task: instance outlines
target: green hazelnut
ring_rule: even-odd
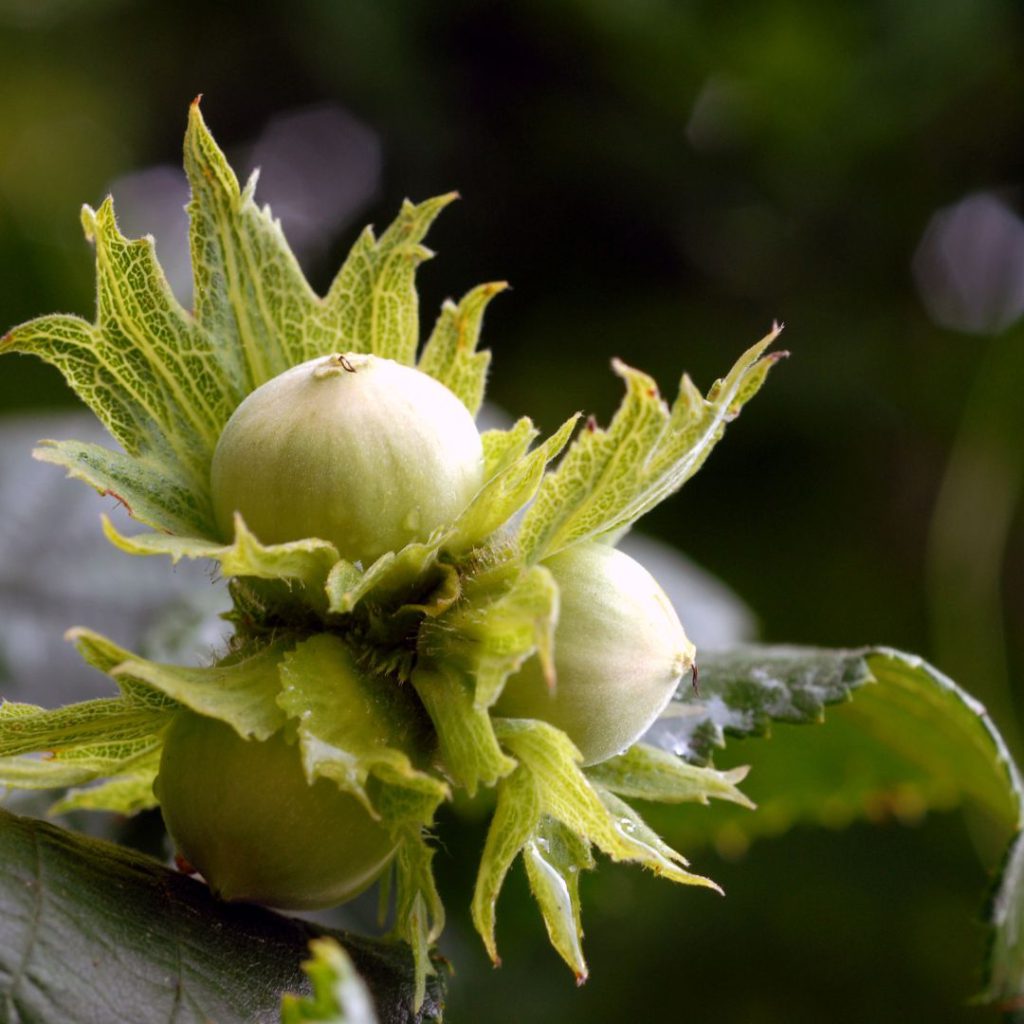
[[[299,748],[280,731],[263,742],[242,739],[228,724],[187,711],[180,711],[168,730],[155,789],[166,825],[180,856],[202,874],[214,892],[225,900],[246,900],[284,909],[311,909],[332,906],[356,896],[379,876],[393,855],[397,844],[356,798],[340,790],[334,782],[322,777],[309,786],[301,766]]]
[[[608,545],[583,541],[545,562],[559,587],[560,609],[554,636],[555,687],[550,686],[536,655],[508,680],[492,712],[499,716],[541,719],[562,729],[582,752],[584,764],[595,764],[630,747],[650,726],[673,696],[682,675],[692,667],[695,651],[666,595],[651,574],[632,558]]]
[[[212,459],[211,482],[216,523],[226,540],[232,536],[235,511],[263,543],[278,543],[318,536],[334,544],[343,558],[368,564],[384,553],[427,538],[437,528],[452,520],[466,507],[482,483],[483,459],[481,437],[468,410],[447,387],[416,369],[374,355],[352,354],[316,358],[292,368],[257,388],[238,406],[223,430]]]

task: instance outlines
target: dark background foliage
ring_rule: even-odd
[[[669,394],[684,367],[704,388],[778,317],[793,358],[778,370],[698,478],[644,524],[723,578],[757,611],[764,640],[840,645],[880,642],[923,653],[983,699],[1015,743],[1014,684],[1024,666],[1024,539],[1017,502],[1024,440],[1016,384],[1024,379],[1024,338],[1012,329],[1024,306],[1024,227],[1018,218],[1024,174],[1024,11],[1012,0],[671,2],[449,2],[133,3],[126,0],[5,0],[0,6],[0,324],[58,309],[90,314],[94,278],[76,211],[113,189],[126,231],[157,233],[174,277],[179,150],[188,100],[203,91],[206,120],[242,172],[262,164],[261,188],[322,289],[363,222],[387,223],[401,200],[459,188],[465,200],[444,215],[429,241],[443,256],[421,272],[424,320],[443,299],[485,279],[510,279],[515,289],[492,306],[485,332],[496,359],[490,396],[511,414],[530,413],[548,430],[577,407],[607,419],[620,391],[607,365],[614,354],[655,374]],[[519,877],[499,907],[503,970],[489,970],[464,913],[483,825],[447,822],[438,867],[454,920],[446,950],[457,965],[449,1014],[454,1021],[658,1020],[896,1022],[989,1019],[963,1005],[978,984],[986,878],[973,849],[970,822],[948,815],[909,828],[887,820],[841,832],[800,830],[729,861],[706,849],[693,858],[730,893],[724,901],[607,865],[585,882],[587,946],[594,977],[580,993],[548,947]],[[35,361],[9,358],[0,366],[0,406],[5,414],[74,404],[57,375]]]

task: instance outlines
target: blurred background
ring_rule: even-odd
[[[683,368],[704,389],[779,318],[791,354],[687,489],[644,521],[646,532],[683,551],[738,596],[704,632],[705,643],[737,636],[832,646],[882,643],[921,653],[982,699],[1017,752],[1024,649],[1024,541],[1018,495],[1024,471],[1024,71],[1024,8],[1011,0],[750,0],[739,6],[680,0],[403,3],[373,0],[158,4],[137,0],[0,0],[0,326],[55,310],[93,314],[93,257],[79,230],[78,209],[113,192],[124,231],[154,234],[174,288],[189,300],[180,147],[188,102],[202,91],[205,118],[241,176],[261,166],[259,197],[272,205],[316,287],[324,288],[363,224],[387,224],[402,201],[458,188],[464,200],[444,214],[427,241],[442,257],[421,269],[422,319],[428,325],[441,301],[483,280],[509,279],[514,289],[491,306],[484,335],[496,358],[489,395],[501,409],[551,430],[578,408],[607,421],[621,394],[608,362],[615,355],[654,374],[671,396]],[[831,1022],[989,1021],[995,1014],[965,1005],[979,984],[987,877],[960,814],[905,825],[889,822],[835,832],[800,829],[725,861],[713,849],[693,850],[694,867],[723,883],[726,901],[606,864],[583,884],[591,981],[580,991],[550,948],[518,873],[498,907],[502,970],[490,970],[465,912],[484,822],[441,830],[440,881],[453,920],[444,947],[456,966],[448,1017],[457,1022],[642,1021]],[[0,609],[0,668],[10,695],[43,703],[104,689],[48,653],[66,625],[85,624],[158,651],[194,643],[200,614],[175,594],[204,588],[203,615],[220,599],[179,569],[165,594],[167,567],[114,556],[90,578],[79,560],[104,557],[97,516],[109,504],[50,468],[27,484],[33,438],[77,407],[56,372],[27,357],[0,361]],[[78,581],[80,604],[68,606],[68,580]],[[83,579],[108,581],[102,601]]]

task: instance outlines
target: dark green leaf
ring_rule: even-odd
[[[676,843],[710,836],[721,848],[736,850],[758,835],[776,834],[801,821],[838,826],[859,818],[916,821],[924,812],[970,804],[986,818],[994,843],[1004,848],[1014,837],[990,911],[994,932],[986,998],[1011,1005],[1024,998],[1024,842],[1020,839],[1024,785],[1005,743],[983,707],[948,678],[918,657],[883,648],[833,651],[790,647],[751,647],[703,656],[698,696],[687,682],[645,740],[673,750],[696,763],[706,763],[727,738],[775,737],[773,743],[737,746],[738,756],[753,766],[743,790],[759,805],[754,814],[719,803],[687,821],[683,835],[671,834]],[[803,729],[790,726],[823,722],[823,729]]]
[[[284,992],[310,993],[310,985],[299,967],[308,957],[308,942],[325,930],[254,906],[225,904],[214,899],[203,885],[136,853],[68,833],[45,823],[0,811],[0,1018],[13,1024],[110,1024],[116,1020],[138,1024],[263,1024],[278,1023]],[[337,937],[374,995],[381,1024],[424,1024],[442,1019],[443,982],[439,974],[431,977],[422,1011],[414,1016],[411,1007],[414,980],[412,960],[406,947],[338,933]]]

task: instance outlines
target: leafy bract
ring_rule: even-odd
[[[434,850],[426,841],[421,831],[407,826],[395,858],[396,891],[395,896],[395,925],[392,935],[406,943],[412,950],[414,969],[413,1007],[420,1008],[425,998],[429,979],[438,973],[430,957],[430,949],[440,935],[445,923],[444,907],[434,880],[432,866]]]
[[[310,940],[327,934],[341,944],[370,990],[380,1018],[396,1024],[426,1024],[442,1019],[443,977],[430,978],[421,1010],[413,1011],[414,965],[406,947],[331,931],[246,904],[231,904],[215,899],[204,885],[139,854],[0,811],[0,1001],[0,1018],[37,1024],[66,1024],[70,1021],[130,1021],[134,1024],[161,1024],[172,1019],[182,1024],[275,1024],[284,993],[309,993],[310,987],[300,968]]]
[[[230,658],[210,667],[164,665],[137,657],[90,630],[78,629],[68,632],[85,660],[111,677],[121,690],[121,696],[87,701],[50,710],[13,702],[0,703],[0,784],[32,789],[74,786],[105,777],[108,785],[71,794],[58,806],[61,811],[81,807],[129,812],[154,804],[151,791],[164,733],[180,706],[229,723],[243,738],[266,739],[281,727],[286,717],[275,701],[280,690],[279,665],[291,642],[282,639],[242,658]]]
[[[80,785],[105,777],[121,789],[109,798],[116,803],[130,802],[140,808],[152,798],[143,791],[164,733],[178,705],[173,699],[136,681],[124,679],[119,697],[96,699],[51,709],[6,701],[0,704],[0,785],[26,789],[52,789]],[[87,661],[104,671],[109,671],[128,653],[99,637],[85,636],[79,645]],[[135,786],[130,800],[125,787]]]
[[[449,794],[445,784],[413,765],[408,747],[415,754],[421,729],[409,693],[396,682],[369,675],[358,667],[350,650],[336,637],[323,633],[302,642],[284,658],[281,668],[282,687],[276,700],[287,716],[295,721],[304,769],[311,785],[318,777],[328,778],[361,801],[374,816],[382,816],[366,788],[371,774],[386,786],[410,790],[421,798],[389,805],[392,816],[383,823],[393,828],[407,824],[426,825],[432,818],[437,806]],[[394,807],[402,806],[410,817],[396,818]]]
[[[481,285],[469,292],[457,305],[449,300],[445,302],[434,328],[423,349],[417,368],[443,383],[464,403],[471,414],[476,415],[483,400],[487,371],[490,361],[490,351],[476,351],[485,308],[493,298],[508,286],[502,281]]]
[[[554,630],[557,622],[559,606],[557,586],[547,567],[535,566],[525,569],[514,560],[497,560],[491,565],[483,565],[464,582],[464,600],[436,621],[424,624],[420,636],[420,650],[438,662],[460,668],[472,680],[474,705],[483,711],[493,705],[509,675],[517,671],[528,658],[536,653],[553,682]]]
[[[143,556],[168,555],[175,564],[181,559],[207,559],[218,563],[224,575],[272,580],[277,579],[300,585],[308,602],[320,611],[326,609],[326,583],[331,570],[358,572],[349,563],[339,559],[337,549],[329,542],[314,538],[265,546],[249,531],[240,515],[236,513],[234,539],[229,545],[198,538],[173,536],[161,533],[126,535],[117,530],[106,515],[102,519],[104,533],[110,542],[126,553]]]
[[[554,434],[532,451],[527,450],[536,433],[528,419],[521,420],[508,432],[487,432],[485,451],[485,471],[491,474],[469,505],[453,523],[436,531],[428,541],[410,543],[400,550],[382,555],[362,575],[347,562],[339,562],[332,569],[326,584],[329,611],[346,615],[370,594],[379,603],[386,604],[414,591],[435,567],[442,553],[455,557],[465,555],[494,535],[536,494],[546,467],[558,454],[567,442],[577,417],[572,417]]]
[[[985,999],[1015,1006],[1024,996],[1024,785],[1006,746],[983,707],[940,672],[917,657],[885,648],[828,651],[814,648],[756,646],[705,655],[701,660],[700,697],[684,686],[645,738],[703,765],[729,739],[744,739],[736,749],[754,766],[746,792],[759,804],[757,814],[740,814],[722,803],[681,825],[677,833],[692,842],[704,836],[733,852],[760,834],[774,835],[803,820],[837,826],[859,818],[916,820],[929,809],[943,810],[968,803],[986,820],[995,846],[1009,849],[991,907],[993,938]],[[772,742],[753,742],[770,735]]]
[[[281,1024],[301,1024],[313,1021],[329,1024],[378,1024],[378,1018],[374,1010],[370,994],[364,982],[358,976],[348,955],[336,940],[326,937],[310,941],[311,958],[302,964],[302,968],[309,978],[313,988],[311,998],[287,994],[282,999]]]
[[[473,920],[493,961],[498,962],[494,933],[496,902],[509,868],[522,852],[532,887],[553,945],[581,981],[587,976],[580,943],[582,937],[577,879],[580,870],[592,867],[591,846],[595,846],[613,860],[636,862],[675,882],[718,889],[713,881],[686,870],[686,859],[661,839],[628,804],[589,778],[579,766],[582,757],[565,734],[547,723],[533,720],[499,718],[493,723],[496,736],[517,762],[514,770],[497,784],[497,804],[481,859],[472,905]],[[720,795],[722,779],[709,777],[708,796]]]
[[[606,431],[590,420],[556,470],[545,479],[520,529],[520,543],[526,559],[534,562],[553,555],[569,545],[590,538],[616,539],[643,515],[681,487],[700,468],[729,423],[760,388],[769,370],[784,353],[765,354],[782,329],[777,325],[767,336],[743,354],[726,377],[714,383],[705,399],[686,374],[681,380],[679,395],[670,409],[660,397],[656,383],[647,375],[616,360],[613,367],[626,383],[626,397]]]
[[[622,754],[587,768],[586,773],[590,780],[621,796],[665,803],[696,802],[707,805],[711,797],[731,802],[750,809],[756,806],[736,787],[746,778],[748,770],[745,766],[722,772],[690,764],[662,749],[638,743]]]
[[[457,667],[423,657],[412,675],[411,682],[431,719],[437,732],[439,748],[445,772],[457,785],[473,795],[481,785],[489,787],[512,770],[516,763],[502,751],[495,734],[491,718],[486,709],[476,704],[474,679]]]
[[[594,868],[594,861],[589,844],[579,836],[554,819],[544,816],[523,848],[523,856],[530,888],[541,912],[551,944],[573,971],[579,984],[586,980],[588,972],[581,945],[582,929],[579,890],[580,872]]]
[[[205,125],[196,102],[191,108],[185,142],[185,166],[192,192],[189,211],[196,312],[185,311],[173,296],[157,260],[152,238],[129,240],[117,228],[112,199],[82,213],[86,236],[95,242],[98,292],[95,323],[70,315],[43,316],[13,329],[0,343],[0,350],[34,354],[56,366],[125,451],[70,441],[46,442],[36,454],[122,502],[137,519],[174,536],[219,541],[211,512],[209,472],[213,449],[228,418],[245,396],[278,373],[309,358],[337,351],[372,352],[412,366],[418,342],[418,303],[414,283],[415,267],[431,253],[420,244],[433,219],[455,196],[444,195],[421,204],[405,203],[396,221],[379,238],[367,227],[323,299],[307,283],[270,209],[256,206],[254,175],[243,189]],[[492,285],[471,292],[459,307],[443,310],[423,367],[453,385],[465,402],[478,404],[487,354],[472,352],[485,302],[498,289]]]
[[[71,789],[49,809],[51,814],[59,814],[74,810],[97,810],[108,811],[123,815],[131,815],[159,805],[154,790],[154,783],[159,769],[160,749],[153,749],[123,768],[117,775],[93,786]]]

